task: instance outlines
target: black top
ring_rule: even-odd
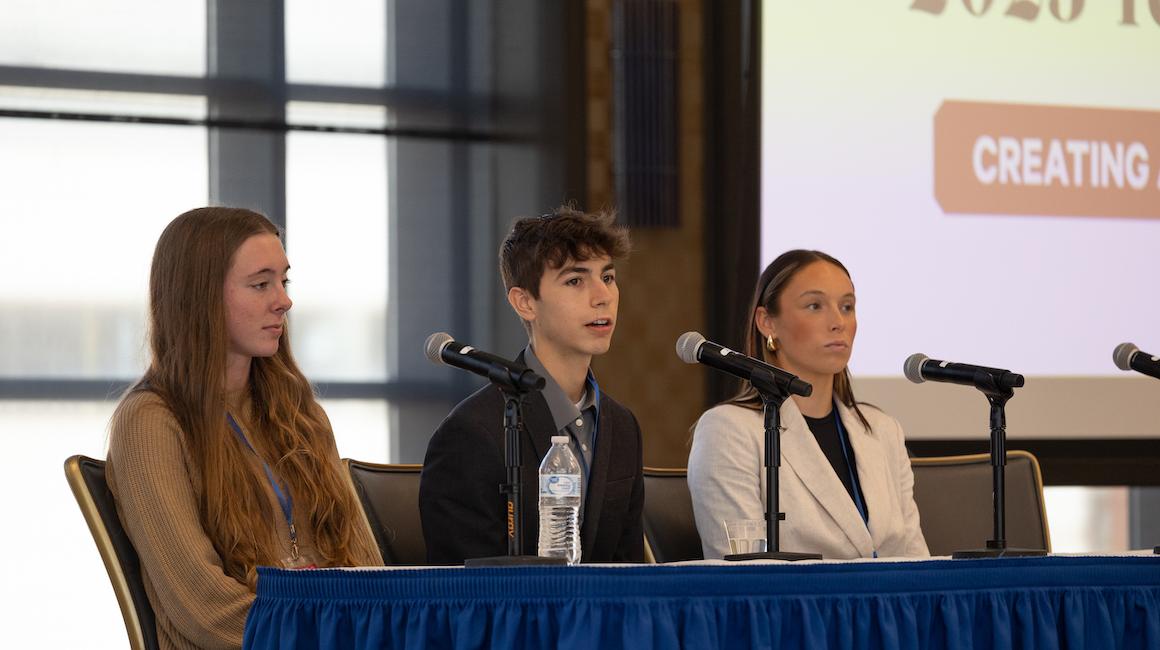
[[[855,487],[851,477],[851,470],[856,471],[857,466],[854,452],[847,439],[843,445],[843,438],[839,434],[836,414],[832,409],[829,414],[821,418],[814,418],[803,415],[806,423],[837,476],[842,482],[850,496],[851,500],[857,502],[854,496]],[[866,511],[866,516],[869,517],[868,506],[860,490],[859,495]],[[842,451],[845,446],[845,455]],[[847,453],[849,460],[847,464]]]

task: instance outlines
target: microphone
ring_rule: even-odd
[[[1154,378],[1160,378],[1160,357],[1141,352],[1135,344],[1124,342],[1115,348],[1113,354],[1113,361],[1118,368],[1125,371],[1134,370]]]
[[[753,371],[767,371],[774,379],[778,387],[790,394],[808,396],[812,393],[812,386],[794,375],[782,369],[709,341],[698,332],[690,331],[681,335],[676,342],[676,353],[681,360],[689,364],[701,363],[746,380],[752,380]]]
[[[994,387],[1010,389],[1024,386],[1025,379],[1022,375],[1007,370],[931,359],[923,354],[917,353],[908,357],[904,364],[904,373],[907,379],[915,383],[922,383],[926,381],[947,382],[973,386],[984,390]]]
[[[487,378],[502,389],[523,393],[539,390],[545,386],[545,379],[519,363],[477,350],[471,346],[454,341],[451,335],[444,332],[430,334],[425,343],[425,355],[433,363],[453,366]]]

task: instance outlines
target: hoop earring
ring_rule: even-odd
[[[768,351],[772,352],[776,352],[777,348],[775,340],[771,335],[767,335],[765,343]]]

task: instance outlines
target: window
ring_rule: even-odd
[[[1053,552],[1062,553],[1096,552],[1103,553],[1124,552],[1132,548],[1129,536],[1129,496],[1130,488],[1121,486],[1108,487],[1053,486],[1044,488],[1044,498],[1050,530]]]
[[[106,427],[115,405],[111,400],[55,401],[0,400],[0,438],[6,450],[0,457],[0,493],[4,494],[5,516],[23,533],[0,535],[0,552],[12,560],[7,563],[4,589],[9,610],[0,638],[2,645],[13,648],[54,647],[112,647],[125,645],[125,632],[117,603],[96,547],[64,478],[63,463],[67,457],[79,453],[103,459]],[[68,624],[61,624],[60,612],[68,612]]]
[[[388,52],[386,45],[387,21],[387,3],[377,0],[285,0],[286,77],[290,81],[296,83],[381,87],[385,84]]]
[[[206,135],[205,128],[0,118],[0,175],[6,187],[0,195],[0,277],[11,279],[0,285],[0,377],[127,380],[140,375],[144,367],[144,335],[147,282],[152,249],[167,220],[192,206],[206,203]]]
[[[4,586],[28,602],[51,601],[55,607],[23,609],[0,634],[0,647],[124,646],[124,633],[104,570],[63,478],[61,464],[68,455],[105,456],[107,422],[118,397],[146,364],[145,317],[147,269],[159,231],[178,213],[200,205],[237,205],[261,210],[286,231],[295,305],[290,314],[292,346],[333,422],[340,454],[368,461],[421,462],[430,433],[456,402],[483,382],[474,376],[428,363],[420,351],[427,334],[444,329],[481,347],[515,355],[526,338],[504,303],[495,267],[496,247],[515,214],[538,214],[570,197],[566,187],[583,187],[582,169],[564,143],[577,139],[585,120],[568,118],[577,104],[560,81],[580,78],[584,59],[568,41],[542,37],[583,25],[583,6],[526,1],[506,3],[441,0],[284,0],[257,4],[222,0],[108,0],[10,0],[0,21],[0,286],[0,433],[13,451],[4,457],[0,494],[21,496],[9,512],[41,524],[35,544],[24,537],[0,544],[14,564]],[[60,626],[51,612],[73,611],[77,625]]]
[[[422,246],[449,251],[460,226],[495,237],[490,185],[471,187],[465,176],[490,177],[491,154],[467,155],[468,148],[486,152],[487,124],[462,112],[470,92],[479,106],[488,106],[490,32],[469,30],[469,25],[491,25],[490,4],[362,0],[253,3],[187,0],[158,3],[142,0],[14,0],[6,3],[0,27],[0,284],[0,431],[8,450],[0,464],[0,494],[30,496],[6,500],[10,517],[38,523],[34,543],[26,536],[0,539],[0,552],[11,561],[5,587],[29,602],[53,602],[53,608],[26,608],[0,634],[0,646],[123,646],[124,629],[98,554],[63,478],[62,462],[75,453],[104,458],[109,418],[123,389],[141,374],[149,358],[145,336],[148,269],[157,236],[175,215],[203,204],[230,204],[259,208],[286,230],[292,280],[291,342],[306,375],[316,382],[342,455],[377,462],[418,462],[432,427],[471,384],[458,374],[433,368],[418,356],[420,343],[399,332],[443,329],[408,302],[443,294],[460,320],[470,307],[480,281],[464,282],[420,268],[405,269],[406,298],[391,293],[402,247],[406,264],[423,264]],[[397,144],[408,138],[419,150],[451,152],[430,183],[414,183],[424,173],[411,163],[405,191],[396,184],[396,166],[417,158]],[[482,277],[494,275],[492,242],[457,260],[456,272]],[[390,27],[400,19],[409,25],[405,44],[394,41]],[[453,55],[432,58],[423,48],[441,48],[457,42]],[[60,626],[52,611],[73,611],[74,625]],[[460,333],[493,332],[486,309],[476,329]],[[402,204],[409,224],[396,228],[394,211]],[[411,432],[404,444],[392,432]]]
[[[388,271],[387,248],[387,143],[384,137],[325,133],[289,133],[287,139],[287,252],[292,268],[291,296],[294,300],[291,330],[295,354],[307,376],[316,381],[384,382],[387,378],[386,333]]]
[[[171,0],[161,3],[150,0],[106,0],[99,2],[84,0],[5,0],[4,20],[0,21],[0,65],[79,70],[196,76],[205,75],[206,47],[206,2],[202,0]]]

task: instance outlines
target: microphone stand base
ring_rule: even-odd
[[[1043,549],[1001,548],[986,548],[982,549],[962,550],[951,553],[952,559],[971,559],[1005,557],[1021,557],[1044,556],[1048,555],[1047,551]]]
[[[465,568],[494,567],[529,566],[567,566],[567,559],[524,555],[507,555],[499,556],[467,559],[464,563]]]
[[[734,554],[724,556],[724,560],[729,561],[774,560],[793,561],[808,560],[818,560],[822,559],[822,555],[817,553],[775,552],[758,552],[756,553]]]

